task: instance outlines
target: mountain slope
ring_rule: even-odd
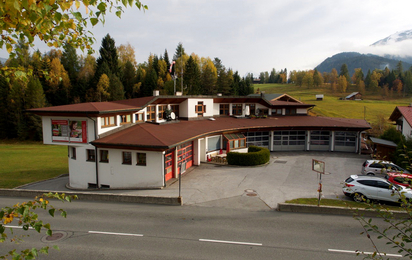
[[[400,42],[412,39],[412,30],[408,30],[399,32],[396,33],[391,35],[372,44],[371,46],[375,46],[390,45],[394,43]]]
[[[399,61],[400,60],[391,59],[371,54],[362,54],[355,52],[343,52],[328,58],[321,63],[315,68],[320,72],[330,72],[334,67],[339,73],[342,65],[345,64],[348,66],[348,70],[351,75],[354,73],[354,68],[361,68],[365,75],[368,71],[368,70],[372,71],[375,69],[385,69],[387,66],[390,70],[395,69]],[[411,68],[411,64],[406,62],[402,61],[404,70]]]

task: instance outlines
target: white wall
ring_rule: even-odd
[[[214,113],[214,105],[213,100],[212,98],[208,99],[201,99],[191,98],[193,99],[189,99],[182,103],[181,107],[182,109],[182,105],[185,106],[185,113],[188,115],[183,115],[183,117],[195,118],[199,117],[198,116],[195,110],[195,109],[198,104],[198,102],[203,102],[203,105],[207,106],[206,107],[206,113],[203,114],[203,117],[213,117]]]
[[[134,188],[159,188],[164,186],[164,174],[163,170],[164,166],[164,156],[163,152],[146,151],[111,149],[98,149],[101,150],[109,150],[109,163],[99,162],[99,181],[100,185],[110,185],[110,188],[117,188],[121,189]],[[122,165],[122,153],[123,151],[132,153],[132,165]],[[146,166],[136,165],[136,152],[142,153],[146,153]]]
[[[213,103],[213,115],[217,116],[218,115],[220,114],[220,103]]]
[[[66,145],[70,144],[68,142],[64,142],[52,141],[52,121],[50,120],[62,120],[81,121],[86,121],[87,127],[87,142],[90,142],[95,140],[94,126],[94,121],[86,117],[58,117],[42,116],[43,143],[45,144],[62,145]],[[83,145],[81,144],[75,144],[78,145]],[[92,118],[95,119],[96,121],[96,118]],[[87,144],[82,144],[85,145]]]
[[[411,133],[412,129],[411,127],[404,117],[399,118],[402,120],[403,124],[402,129],[402,133],[406,138],[411,137]]]
[[[96,148],[91,145],[84,146],[84,145],[80,146],[76,146],[70,145],[72,146],[68,146],[69,152],[68,160],[69,172],[69,184],[72,188],[83,189],[88,189],[88,183],[96,184],[96,166],[95,162],[87,161],[87,156],[86,149],[90,149],[94,150]],[[71,159],[71,147],[76,147],[76,159]]]

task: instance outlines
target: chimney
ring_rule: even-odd
[[[217,93],[217,96],[221,97],[222,95],[222,93]]]
[[[159,96],[159,90],[154,90],[153,92],[153,96]]]
[[[178,92],[178,90],[175,94],[177,95],[175,96],[182,96],[182,92]]]

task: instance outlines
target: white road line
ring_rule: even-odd
[[[9,228],[14,228],[23,229],[23,226],[16,226],[4,225],[4,227]],[[29,229],[33,229],[35,228],[29,227]]]
[[[264,244],[258,243],[243,242],[229,241],[218,240],[204,239],[199,239],[200,242],[205,242],[220,243],[235,244],[246,245],[261,246]]]
[[[332,249],[328,249],[328,251],[333,252],[350,253],[354,254],[361,253],[370,255],[374,253],[372,252],[362,252],[347,250]],[[384,256],[399,257],[403,257],[402,255],[396,254],[387,254]],[[382,255],[384,255],[383,252]]]
[[[111,235],[128,236],[133,236],[142,237],[143,235],[144,234],[139,234],[123,233],[108,232],[98,231],[88,231],[88,233],[97,234],[104,234]]]

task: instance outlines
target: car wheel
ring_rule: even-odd
[[[367,198],[362,194],[360,193],[354,193],[352,197],[355,202],[365,202]]]
[[[374,176],[376,174],[372,173],[367,173],[368,176]]]

